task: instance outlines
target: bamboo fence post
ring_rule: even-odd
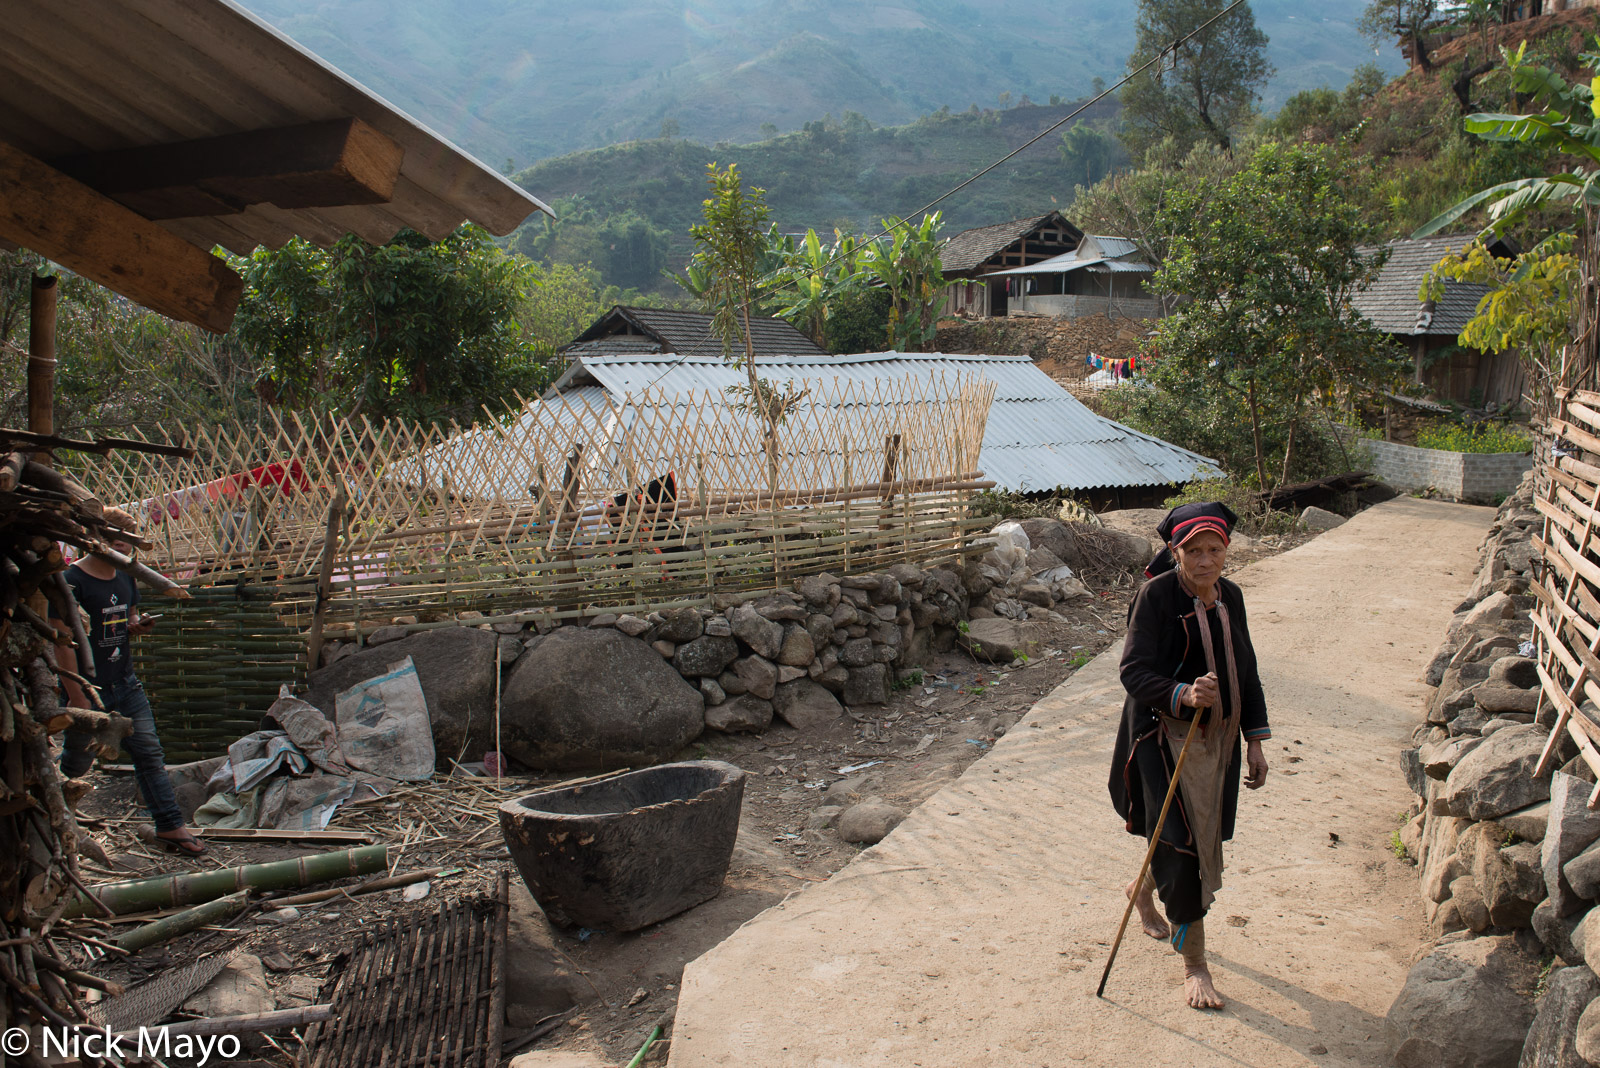
[[[329,507],[317,580],[316,602],[307,643],[307,673],[317,669],[323,642],[322,634],[336,553],[339,532],[346,501],[346,488],[341,483]]]

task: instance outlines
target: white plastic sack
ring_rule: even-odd
[[[335,709],[339,748],[349,766],[397,780],[416,781],[430,779],[434,771],[435,752],[426,701],[412,660],[409,656],[392,666],[386,674],[361,682],[336,696]]]
[[[1073,570],[1068,565],[1062,565],[1057,567],[1044,570],[1038,573],[1035,577],[1036,581],[1049,585],[1075,578]]]
[[[1008,520],[1002,522],[992,529],[992,534],[997,538],[997,545],[1002,552],[1009,553],[1019,549],[1024,556],[1031,548],[1030,539],[1018,521]]]

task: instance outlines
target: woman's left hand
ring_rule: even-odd
[[[1266,780],[1269,768],[1260,741],[1248,741],[1246,754],[1247,774],[1245,781],[1247,788],[1254,790],[1262,787]]]

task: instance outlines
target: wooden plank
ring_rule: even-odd
[[[404,152],[400,145],[359,120],[346,118],[284,128],[253,131],[190,141],[74,156],[51,162],[60,170],[151,220],[235,214],[254,204],[267,203],[286,210],[386,203],[392,199]]]
[[[163,315],[219,333],[228,331],[242,291],[242,279],[223,262],[92,189],[4,142],[0,142],[0,234]]]
[[[202,837],[218,840],[250,840],[266,842],[277,841],[297,841],[370,843],[374,841],[373,835],[365,832],[338,830],[277,830],[271,829],[202,827],[196,831]]]
[[[1551,426],[1560,436],[1573,444],[1577,445],[1592,453],[1600,454],[1600,438],[1593,434],[1569,422],[1559,419],[1550,419]]]

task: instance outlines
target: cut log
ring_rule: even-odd
[[[56,161],[58,169],[152,220],[236,214],[249,205],[267,203],[286,210],[390,202],[400,172],[404,148],[359,119],[343,118],[293,127],[253,131],[191,141],[80,155]]]
[[[166,316],[225,334],[233,319],[242,290],[242,279],[222,261],[78,181],[10,145],[0,141],[0,236],[7,238]]]

